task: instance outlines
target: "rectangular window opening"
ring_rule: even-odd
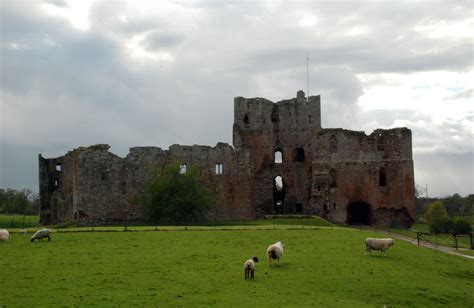
[[[61,172],[62,170],[62,164],[60,163],[56,163],[56,168],[55,166],[56,171]]]

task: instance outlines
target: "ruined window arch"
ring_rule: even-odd
[[[56,171],[61,172],[62,170],[62,164],[60,163],[56,163],[55,171],[56,169]]]
[[[249,124],[249,118],[248,114],[245,114],[244,119],[243,120],[244,124]]]
[[[283,158],[282,151],[280,150],[275,150],[274,155],[274,163],[279,164],[281,164],[283,162]]]
[[[54,181],[54,187],[55,189],[59,188],[59,179],[55,178]]]
[[[274,178],[275,186],[276,190],[278,191],[282,191],[283,189],[283,180],[281,176],[279,175]]]
[[[330,183],[330,187],[333,188],[337,187],[337,175],[335,169],[331,169],[329,173]]]
[[[304,162],[305,160],[305,153],[303,148],[298,147],[294,149],[293,154],[293,161],[296,162]]]
[[[386,185],[386,172],[385,168],[381,167],[383,168],[380,168],[379,173],[379,186],[381,187],[385,187]]]
[[[182,163],[181,165],[180,163],[180,174],[186,174],[187,170],[187,165],[186,163]]]
[[[335,135],[332,135],[330,138],[329,143],[330,149],[330,153],[336,153],[337,151],[337,139]]]

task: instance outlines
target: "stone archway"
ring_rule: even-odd
[[[371,225],[372,221],[371,206],[367,203],[359,201],[357,202],[353,202],[347,205],[347,216],[346,223],[350,225]]]

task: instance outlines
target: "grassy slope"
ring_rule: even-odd
[[[26,237],[13,234],[8,242],[0,243],[1,258],[0,269],[3,290],[0,294],[0,303],[8,307],[49,306],[165,306],[299,306],[381,306],[385,304],[399,306],[472,306],[474,302],[474,261],[414,246],[400,241],[383,257],[376,251],[373,256],[363,256],[363,238],[374,233],[364,231],[335,229],[326,230],[190,231],[83,233],[69,233],[53,234],[52,242],[30,243]],[[269,268],[265,258],[266,245],[281,239],[287,244],[281,266]],[[245,260],[254,255],[260,256],[261,262],[257,264],[256,280],[244,282],[242,265]]]

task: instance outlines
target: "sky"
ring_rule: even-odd
[[[158,146],[166,150],[172,144],[197,144],[214,146],[218,142],[232,143],[233,97],[265,97],[275,102],[294,97],[300,88],[311,95],[321,95],[322,127],[352,129],[369,134],[377,128],[407,127],[412,130],[415,183],[430,196],[441,197],[458,193],[464,196],[474,192],[473,5],[471,1],[375,1],[279,1],[235,1],[213,0],[191,1],[0,0],[0,188],[30,189],[38,192],[38,153],[48,158],[60,156],[77,147],[103,143],[109,144],[113,153],[124,157],[133,146]]]

